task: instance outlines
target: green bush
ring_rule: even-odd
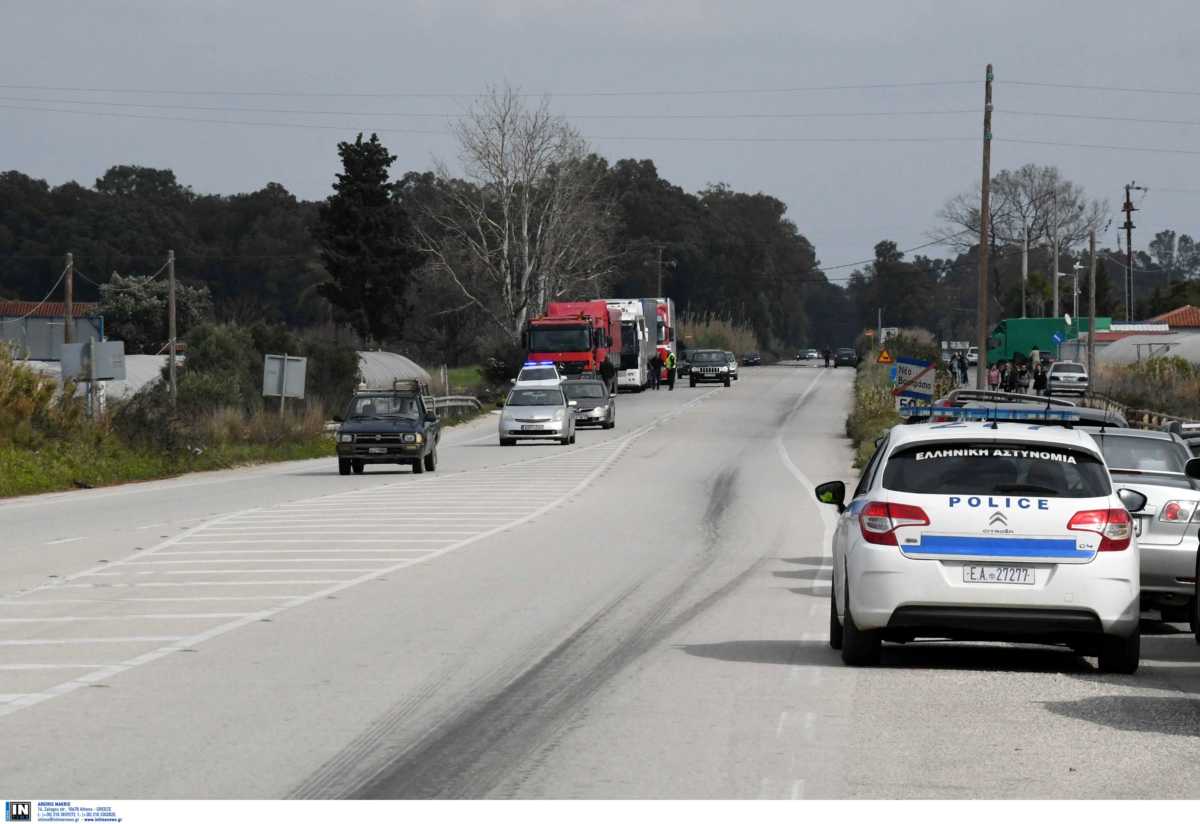
[[[854,403],[846,424],[846,431],[855,449],[855,467],[862,467],[873,453],[875,440],[901,421],[895,411],[895,400],[891,393],[892,386],[888,367],[869,361],[862,361],[856,373],[854,388]]]

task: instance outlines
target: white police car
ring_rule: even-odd
[[[1130,513],[1146,505],[1140,492],[1113,489],[1101,451],[1088,433],[1052,425],[962,421],[895,426],[877,448],[849,502],[840,480],[817,487],[818,501],[837,506],[840,514],[833,540],[833,577],[829,642],[850,666],[878,663],[882,640],[905,642],[918,638],[1065,643],[1081,654],[1097,654],[1102,671],[1132,673],[1139,665],[1139,560]]]

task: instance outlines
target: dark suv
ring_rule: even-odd
[[[415,474],[437,470],[437,447],[441,432],[440,424],[424,387],[418,381],[397,381],[393,389],[361,389],[355,392],[343,416],[336,416],[335,421],[341,423],[336,435],[339,474],[363,473],[367,464],[390,464],[411,465]]]
[[[836,352],[834,360],[834,367],[845,366],[856,367],[859,360],[855,349],[848,348],[839,348]]]
[[[705,349],[689,351],[690,372],[689,377],[689,385],[694,388],[698,382],[720,382],[729,388],[731,379],[731,372],[727,353],[723,350]]]

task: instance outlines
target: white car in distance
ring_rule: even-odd
[[[894,426],[865,468],[850,500],[841,480],[822,484],[816,490],[818,501],[838,508],[839,518],[832,541],[833,573],[830,612],[830,643],[850,666],[877,664],[883,641],[909,642],[916,639],[1003,640],[1066,644],[1080,654],[1097,655],[1102,672],[1133,673],[1140,663],[1139,558],[1131,514],[1144,508],[1147,498],[1134,490],[1114,490],[1101,450],[1088,433],[1057,426],[961,421]]]

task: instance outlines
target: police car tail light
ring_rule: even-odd
[[[870,502],[864,507],[859,519],[862,536],[868,542],[881,545],[899,546],[894,530],[904,526],[924,526],[930,523],[926,514],[920,507],[904,504],[877,502]]]
[[[1185,524],[1192,520],[1196,520],[1196,503],[1190,501],[1172,500],[1164,504],[1160,512],[1159,519],[1162,522],[1178,524]]]
[[[1077,512],[1068,522],[1067,529],[1074,531],[1092,532],[1101,536],[1099,551],[1115,551],[1124,550],[1129,547],[1133,531],[1132,518],[1125,509],[1107,509],[1105,510],[1090,510]]]

